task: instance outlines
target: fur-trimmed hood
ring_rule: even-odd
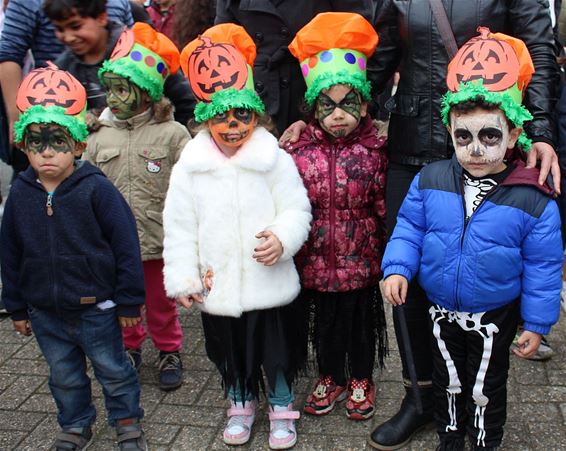
[[[224,155],[214,142],[208,130],[203,130],[196,135],[193,140],[189,142],[186,149],[182,154],[179,162],[187,172],[207,172],[220,168],[225,165],[234,165],[246,169],[261,172],[266,172],[272,170],[276,165],[278,156],[280,155],[276,138],[264,128],[257,127],[250,138],[238,151],[233,157],[229,158]]]

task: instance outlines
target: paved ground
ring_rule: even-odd
[[[144,364],[141,369],[142,400],[146,413],[145,427],[151,450],[191,450],[228,449],[221,441],[226,406],[221,394],[219,377],[206,358],[199,315],[195,311],[181,314],[185,333],[183,359],[185,365],[184,384],[179,390],[168,394],[160,391],[156,385],[157,369],[154,364],[158,354],[147,341],[143,350]],[[10,319],[3,316],[0,320],[0,450],[45,450],[49,448],[57,428],[55,408],[47,387],[47,367],[33,338],[24,338],[14,334]],[[513,357],[510,378],[508,420],[502,450],[566,450],[566,321],[561,321],[549,338],[558,355],[547,363],[523,361]],[[319,418],[303,416],[298,423],[299,439],[295,450],[356,450],[369,449],[365,443],[368,434],[374,426],[388,418],[396,411],[403,390],[399,381],[400,367],[398,353],[393,339],[392,348],[386,371],[375,375],[378,387],[377,402],[377,414],[374,419],[364,423],[352,422],[346,418],[343,404],[327,417]],[[114,450],[113,432],[105,423],[100,387],[94,382],[95,402],[99,413],[94,444],[88,449],[99,450]],[[267,449],[268,423],[263,404],[250,443],[237,449]],[[420,433],[407,450],[435,450],[435,432],[431,429]],[[296,385],[297,405],[302,405],[313,380],[305,377],[300,379]]]

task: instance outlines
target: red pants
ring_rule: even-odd
[[[165,291],[163,280],[163,259],[143,261],[145,292],[146,290],[145,312],[147,327],[155,347],[161,351],[167,352],[180,351],[182,343],[182,331],[179,320],[175,300],[167,297]],[[142,321],[135,326],[122,329],[123,340],[126,348],[140,348],[147,335],[147,333]]]

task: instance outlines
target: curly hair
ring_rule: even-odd
[[[186,45],[204,31],[214,24],[216,5],[216,1],[206,0],[176,0],[176,12],[174,20],[173,33],[174,40],[181,51]]]

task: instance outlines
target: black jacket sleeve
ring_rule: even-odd
[[[524,126],[529,137],[535,142],[539,141],[546,142],[556,147],[554,109],[557,100],[560,78],[560,74],[554,49],[554,39],[548,7],[538,0],[514,0],[509,3],[508,19],[513,31],[512,35],[524,41],[528,49],[534,64],[535,71],[524,95],[523,103],[535,118]]]
[[[174,116],[176,121],[186,126],[188,121],[194,116],[195,99],[187,79],[182,74],[181,69],[178,72],[168,77],[164,86],[164,95],[171,101],[175,108]]]

